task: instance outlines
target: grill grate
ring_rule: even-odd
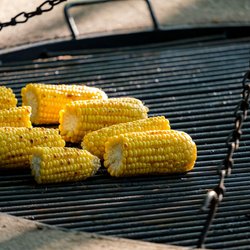
[[[28,171],[2,171],[0,178],[0,211],[57,226],[79,230],[148,241],[195,247],[207,214],[200,211],[201,204],[208,188],[212,188],[218,183],[217,167],[224,158],[226,151],[225,142],[229,133],[233,128],[233,112],[240,99],[242,76],[248,66],[250,43],[250,38],[230,39],[197,40],[186,44],[180,43],[162,43],[123,48],[74,51],[65,52],[66,56],[60,56],[42,60],[3,64],[0,68],[0,83],[12,87],[20,101],[20,90],[26,83],[33,82],[56,83],[87,83],[104,89],[110,97],[130,95],[142,99],[150,109],[150,115],[164,115],[170,120],[172,128],[185,131],[191,135],[198,147],[198,159],[194,170],[184,175],[158,176],[114,179],[110,177],[103,169],[95,176],[83,182],[72,184],[39,186],[34,183]],[[219,208],[206,242],[206,247],[214,249],[247,249],[250,244],[250,194],[249,190],[250,180],[249,162],[250,140],[250,124],[248,119],[244,124],[243,133],[239,150],[235,153],[233,174],[226,181],[227,192]]]

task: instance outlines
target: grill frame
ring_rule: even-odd
[[[221,38],[225,38],[229,39],[245,37],[250,33],[250,26],[247,25],[243,26],[218,26],[214,27],[198,27],[174,29],[167,29],[140,31],[121,33],[107,33],[96,35],[88,35],[84,37],[80,36],[76,39],[63,38],[39,42],[17,46],[13,48],[9,48],[0,50],[0,64],[11,63],[15,64],[17,61],[19,65],[23,61],[33,60],[50,57],[63,54],[67,51],[74,54],[76,51],[83,50],[89,50],[91,49],[94,54],[96,49],[122,48],[128,46],[132,46],[134,47],[146,44],[155,44],[163,42],[168,42],[168,45],[173,47],[185,44],[189,46],[196,41],[201,41],[212,40]]]
[[[55,66],[48,76],[44,75],[51,66],[61,62],[66,62],[62,67],[76,67],[80,62],[84,67],[78,80],[90,80],[89,84],[104,88],[110,96],[122,96],[128,93],[145,101],[151,110],[150,115],[167,115],[174,129],[182,129],[191,134],[198,146],[198,160],[194,170],[186,175],[177,175],[167,176],[112,179],[102,169],[97,176],[77,184],[58,185],[36,186],[27,171],[14,172],[6,171],[1,175],[0,196],[0,211],[32,219],[33,214],[35,219],[50,224],[71,228],[70,221],[82,220],[75,229],[87,230],[105,234],[164,243],[177,244],[194,247],[196,242],[193,238],[197,237],[207,214],[201,214],[199,210],[207,188],[213,188],[218,182],[216,171],[217,166],[224,157],[226,150],[224,143],[233,126],[233,110],[240,99],[241,85],[241,77],[248,66],[248,55],[244,52],[249,49],[248,38],[235,39],[247,33],[237,34],[236,28],[227,30],[217,30],[204,38],[195,36],[196,32],[192,31],[188,39],[182,40],[183,33],[177,42],[174,38],[174,31],[165,42],[166,32],[159,32],[159,37],[154,37],[152,33],[143,33],[147,39],[143,41],[144,36],[140,33],[136,33],[140,39],[131,44],[135,34],[119,35],[99,39],[87,55],[86,45],[93,39],[58,43],[28,47],[22,51],[0,55],[3,64],[0,68],[1,82],[11,79],[6,86],[12,86],[16,94],[28,80],[42,78],[49,82],[54,78],[54,82],[58,81]],[[249,118],[243,128],[242,145],[235,156],[235,167],[231,178],[226,181],[227,193],[218,211],[218,215],[207,240],[207,247],[219,249],[244,249],[249,243],[248,216],[249,205],[244,202],[250,197],[247,188],[248,179],[246,176],[250,145]],[[125,56],[127,63],[125,68],[106,74],[102,69],[105,63],[104,69],[112,71],[116,62],[111,59],[121,61],[124,53],[130,54],[135,51],[139,55],[147,54],[142,60]],[[48,65],[38,62],[21,61],[27,52],[26,60],[35,60],[42,56],[72,55],[75,60],[70,61],[46,58]],[[165,66],[140,74],[140,67],[155,65],[154,56],[159,53],[159,61]],[[228,66],[225,62],[214,64],[212,53],[226,57],[233,64]],[[27,81],[19,82],[25,74],[35,72]],[[176,222],[168,217],[167,212],[183,219]],[[52,219],[56,215],[58,219],[65,217],[64,222],[59,223]],[[197,129],[193,127],[191,114],[196,118]],[[194,100],[186,100],[190,88]],[[235,230],[239,234],[234,241],[230,240]],[[97,202],[97,208],[91,199],[93,191]],[[205,103],[205,119],[202,112],[201,103]],[[209,179],[205,181],[195,179],[200,175]],[[180,199],[176,194],[187,195],[188,199]],[[108,210],[109,200],[116,209]],[[97,46],[106,39],[108,46]],[[111,223],[108,230],[103,230],[105,223]],[[121,227],[134,225],[133,231]],[[60,205],[65,207],[69,210],[62,215],[63,211]],[[30,54],[33,48],[37,48],[35,56]],[[205,87],[214,93],[203,93]],[[184,223],[190,232],[180,227]],[[70,71],[63,74],[70,79]],[[105,181],[106,188],[98,188]],[[119,195],[113,199],[111,191]],[[156,211],[160,213],[151,215],[146,213]],[[21,196],[17,187],[23,187]],[[93,75],[85,72],[92,68]],[[69,51],[62,53],[65,45]],[[190,58],[193,63],[190,68],[188,65]],[[152,90],[158,94],[149,96]],[[121,208],[122,203],[127,204],[125,209]],[[180,207],[186,210],[186,214],[180,211]],[[79,45],[72,51],[74,43]],[[112,211],[117,213],[108,218]],[[133,222],[135,214],[139,219]],[[76,195],[72,203],[71,195]],[[85,223],[89,215],[92,219]],[[201,33],[208,35],[203,28]],[[212,124],[215,132],[210,131]],[[24,201],[14,200],[21,197]],[[216,113],[212,112],[212,108],[216,108]],[[222,124],[225,119],[229,124]],[[101,79],[97,76],[103,72]],[[111,79],[110,87],[106,86]],[[45,199],[49,203],[43,205]],[[32,199],[27,198],[33,193]],[[126,42],[125,37],[131,37]],[[97,215],[101,210],[103,215]],[[222,75],[225,71],[229,75]],[[127,84],[126,79],[132,81]],[[204,98],[200,102],[198,97]],[[15,186],[9,188],[10,183]],[[136,73],[131,72],[132,67]],[[242,210],[235,211],[238,207]],[[237,228],[237,223],[242,225]],[[91,54],[93,58],[86,56]],[[60,67],[59,72],[64,71]],[[233,225],[233,229],[227,226]],[[52,52],[53,48],[58,49]]]

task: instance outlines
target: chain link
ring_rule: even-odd
[[[219,182],[217,186],[213,190],[209,190],[205,199],[204,206],[203,204],[202,210],[206,210],[209,209],[208,215],[197,245],[198,249],[204,247],[204,243],[208,233],[210,227],[214,218],[219,204],[222,200],[224,196],[226,190],[224,184],[225,178],[230,176],[234,163],[233,158],[234,153],[239,147],[240,140],[242,133],[242,126],[247,117],[247,113],[249,108],[250,90],[250,85],[249,81],[250,77],[250,68],[245,74],[243,78],[242,85],[243,89],[242,94],[242,98],[238,104],[234,112],[235,119],[234,124],[234,129],[229,135],[226,142],[227,149],[227,153],[224,160],[221,164],[218,169],[219,178]]]
[[[14,26],[18,24],[27,22],[32,17],[40,15],[45,12],[51,11],[54,7],[55,6],[63,2],[68,1],[66,0],[48,0],[44,2],[39,6],[37,7],[35,11],[29,12],[22,12],[13,17],[10,21],[2,23],[0,21],[0,31],[5,27],[10,26]]]
[[[234,163],[233,158],[234,152],[239,148],[239,144],[242,133],[242,127],[244,120],[246,120],[249,107],[250,91],[250,84],[246,82],[250,79],[250,69],[244,74],[242,85],[243,85],[242,98],[238,104],[235,110],[234,114],[235,118],[233,131],[229,135],[226,142],[227,148],[228,148],[226,156],[224,160],[218,169],[219,178],[219,182],[217,186],[213,189],[208,191],[202,210],[206,210],[209,208],[208,216],[200,236],[197,246],[199,248],[203,247],[206,238],[209,230],[214,218],[219,204],[222,200],[224,196],[226,190],[224,184],[225,178],[230,176]],[[55,6],[68,0],[47,0],[37,7],[35,11],[31,12],[22,12],[13,17],[9,22],[1,23],[0,21],[0,31],[5,27],[10,26],[14,26],[18,24],[27,22],[31,18],[35,16],[41,15],[42,13],[51,11]]]

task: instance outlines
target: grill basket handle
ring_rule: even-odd
[[[79,32],[75,22],[74,17],[70,14],[69,10],[74,7],[86,5],[101,3],[109,2],[111,0],[79,0],[81,1],[71,2],[66,4],[64,8],[64,15],[68,26],[71,32],[72,39],[76,39],[79,34]],[[153,25],[153,27],[155,31],[159,30],[159,23],[155,14],[150,0],[143,0],[146,2],[150,15]]]

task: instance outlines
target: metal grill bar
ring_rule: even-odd
[[[196,60],[192,57],[193,65],[188,64],[191,56],[184,58],[179,62],[174,62],[169,58],[158,61],[150,61],[150,57],[146,62],[136,61],[132,58],[134,60],[126,60],[128,64],[124,63],[124,58],[121,58],[122,61],[116,61],[115,65],[113,61],[112,64],[108,66],[106,61],[99,64],[92,65],[92,67],[88,66],[88,60],[83,60],[83,63],[79,58],[78,66],[75,65],[69,65],[62,68],[55,65],[48,65],[49,67],[53,67],[53,70],[49,69],[46,70],[46,74],[42,71],[46,69],[43,65],[37,64],[38,68],[34,74],[32,66],[30,70],[22,71],[23,73],[17,72],[12,76],[12,80],[16,79],[16,81],[21,79],[25,81],[25,75],[30,82],[38,79],[42,76],[44,81],[55,81],[63,76],[71,82],[79,80],[80,77],[84,77],[91,80],[95,79],[100,81],[100,79],[105,80],[115,78],[117,83],[122,82],[122,79],[117,79],[117,74],[121,73],[122,69],[122,76],[129,77],[131,76],[131,68],[133,71],[133,75],[137,75],[151,77],[151,78],[157,75],[162,79],[162,76],[175,77],[176,75],[179,77],[183,75],[185,77],[189,73],[196,73],[199,78],[203,71],[212,73],[213,68],[218,70],[219,65],[232,70],[232,64],[226,64],[217,59],[219,58],[214,59],[214,55],[203,55],[198,55],[198,57],[204,56],[204,59],[199,58]],[[225,55],[221,51],[221,56],[225,57],[224,60],[229,60],[233,62],[242,58],[242,61],[238,61],[239,65],[235,64],[239,71],[242,66],[243,61],[249,57],[243,50],[238,52],[237,59],[235,56]],[[148,79],[144,77],[139,77],[139,79]],[[76,72],[78,78],[74,77]],[[86,64],[86,68],[81,66]],[[198,69],[197,73],[193,70]],[[168,74],[169,69],[172,73]],[[183,71],[183,67],[185,67],[185,71]],[[80,62],[81,67],[78,67]],[[122,65],[117,66],[117,63]],[[3,74],[3,80],[5,79]]]
[[[132,96],[142,99],[150,109],[150,115],[164,115],[170,119],[172,128],[187,131],[196,142],[198,149],[198,159],[194,170],[187,174],[178,175],[125,178],[116,179],[109,177],[105,170],[101,169],[96,176],[80,183],[60,185],[37,186],[27,171],[2,171],[0,178],[0,211],[58,226],[80,230],[149,241],[195,247],[206,217],[200,210],[206,191],[218,183],[217,166],[225,156],[225,141],[234,124],[233,111],[240,98],[242,75],[248,67],[249,53],[249,38],[231,39],[223,39],[219,37],[208,37],[185,42],[171,42],[113,49],[97,49],[89,51],[66,51],[62,54],[47,52],[57,57],[42,60],[5,64],[0,67],[0,83],[12,87],[20,100],[20,90],[27,82],[64,83],[78,83],[89,82],[89,84],[103,88],[110,96]],[[248,119],[244,125],[240,149],[234,154],[235,166],[232,176],[226,180],[227,193],[219,208],[215,221],[208,236],[206,247],[213,249],[246,249],[250,243],[250,202],[249,186],[250,182],[249,160],[250,140],[250,123]]]

